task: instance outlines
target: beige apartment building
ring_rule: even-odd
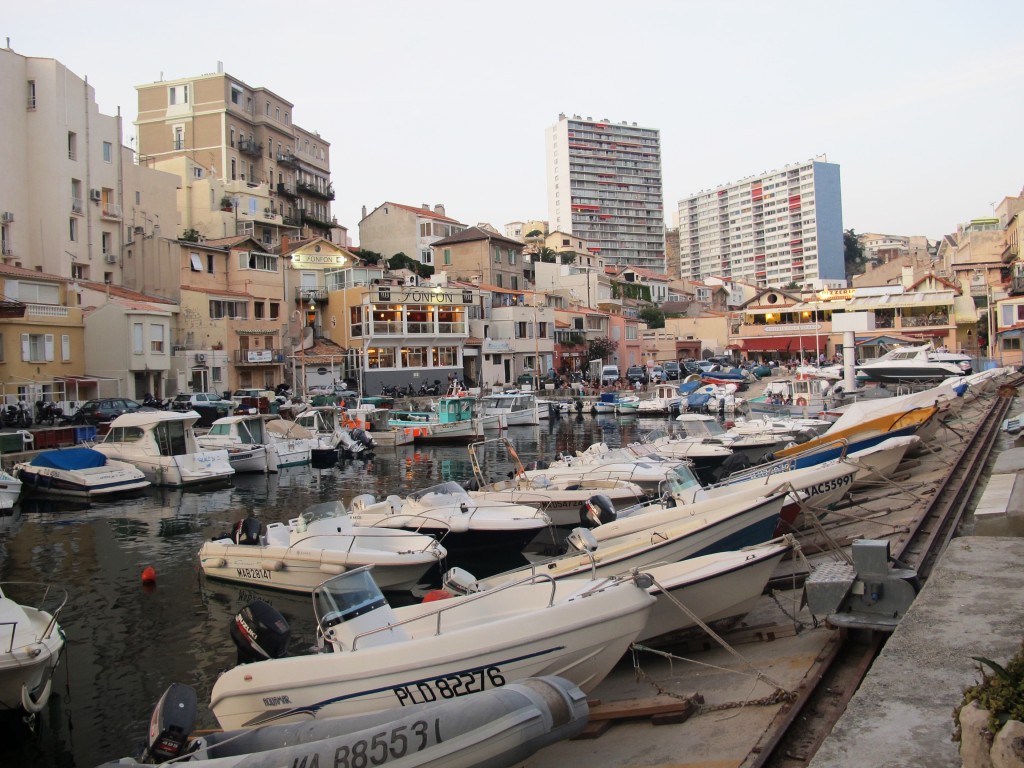
[[[451,279],[463,280],[479,285],[514,291],[526,289],[523,250],[523,243],[479,227],[472,227],[432,243],[434,265],[437,272],[444,272]]]
[[[161,234],[173,235],[178,226],[175,198],[179,180],[172,175],[136,166],[130,149],[121,146],[122,117],[100,114],[93,86],[54,59],[23,56],[8,48],[0,50],[0,97],[5,108],[0,111],[0,168],[0,250],[4,264],[18,265],[66,278],[121,284],[125,265],[138,258],[138,246],[143,238]]]
[[[251,86],[221,70],[215,73],[136,86],[138,97],[137,132],[141,164],[178,173],[183,181],[178,203],[183,215],[180,232],[165,234],[176,237],[191,229],[204,238],[250,236],[266,247],[279,247],[283,233],[296,237],[321,236],[343,245],[347,234],[332,216],[330,204],[335,197],[330,170],[330,143],[317,134],[293,123],[294,104],[267,88]]]
[[[400,252],[422,264],[435,266],[439,271],[445,268],[441,265],[434,263],[434,254],[430,246],[437,241],[466,229],[465,225],[447,216],[443,205],[437,204],[432,208],[427,204],[418,207],[386,202],[369,213],[363,207],[363,216],[359,223],[359,245],[361,249],[379,253],[387,260]]]

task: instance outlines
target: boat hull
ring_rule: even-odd
[[[58,664],[65,643],[64,634],[52,614],[43,609],[17,603],[0,590],[0,626],[4,638],[0,651],[0,711],[25,712],[32,714],[41,710],[50,695],[52,675]]]
[[[19,475],[25,487],[38,496],[95,499],[139,493],[152,484],[143,477],[138,477],[133,473],[126,477],[124,472],[107,470],[100,472],[81,471],[70,473],[52,469],[23,465],[18,468]]]

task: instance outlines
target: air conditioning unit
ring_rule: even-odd
[[[13,212],[4,211],[0,217],[3,223],[10,223],[14,222],[14,216]]]
[[[111,253],[105,255],[105,262],[108,264],[114,264],[118,261],[116,255]]]
[[[203,353],[197,353],[195,356],[196,364],[206,363],[206,355]]]
[[[141,226],[136,226],[132,231],[136,234],[143,234],[145,229]]]
[[[89,198],[91,201],[98,202],[102,199],[101,191],[97,189],[90,189],[89,194]]]

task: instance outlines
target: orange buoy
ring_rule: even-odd
[[[443,589],[435,589],[427,592],[424,596],[422,602],[425,603],[446,599],[453,597],[451,593]]]
[[[156,579],[156,573],[155,569],[151,566],[147,566],[143,571],[141,577],[143,584],[151,584],[155,583]]]

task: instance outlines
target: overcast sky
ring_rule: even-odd
[[[806,2],[669,2],[455,1],[327,2],[106,2],[97,4],[46,1],[6,4],[1,27],[13,50],[23,55],[55,58],[94,86],[101,112],[113,115],[119,106],[132,136],[137,84],[215,72],[218,66],[251,86],[265,86],[294,103],[294,121],[331,142],[335,214],[357,244],[360,213],[387,200],[411,205],[444,203],[449,215],[467,224],[548,218],[544,133],[561,112],[660,129],[667,224],[672,224],[680,197],[823,154],[841,168],[844,229],[939,238],[972,218],[992,216],[992,205],[1024,187],[1021,147],[1024,2],[885,2],[833,0]]]

